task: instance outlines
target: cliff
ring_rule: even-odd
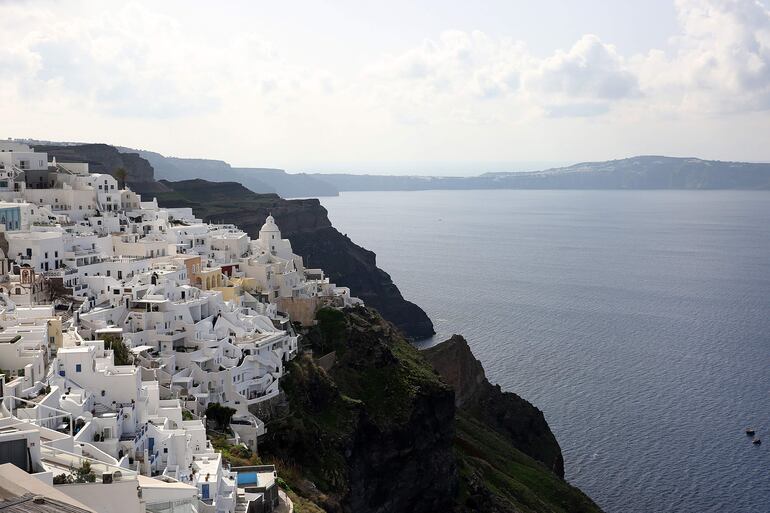
[[[601,511],[588,497],[550,470],[560,451],[540,412],[512,394],[503,396],[498,412],[511,408],[507,416],[487,415],[488,401],[470,409],[471,398],[494,397],[494,391],[464,341],[457,336],[430,353],[418,351],[372,309],[362,307],[343,311],[324,309],[318,313],[318,325],[306,332],[303,344],[315,356],[326,355],[323,368],[307,351],[290,363],[282,385],[288,400],[288,413],[267,423],[267,434],[260,446],[261,459],[276,463],[289,488],[305,503],[312,503],[331,513],[536,512],[580,513]],[[435,371],[428,359],[448,373],[450,385]],[[517,428],[531,424],[535,432],[530,436]],[[458,357],[455,367],[450,363],[453,357]]]
[[[323,269],[332,282],[348,287],[367,304],[375,308],[388,320],[401,329],[406,336],[416,339],[430,337],[434,332],[432,322],[421,308],[405,299],[387,273],[377,267],[375,254],[357,245],[331,225],[326,211],[317,199],[285,200],[274,194],[257,194],[236,183],[214,183],[201,180],[191,180],[179,182],[168,182],[161,180],[161,184],[171,192],[156,194],[159,204],[168,207],[192,207],[197,216],[207,221],[234,223],[255,238],[267,216],[272,214],[281,229],[283,235],[291,240],[294,251],[303,257],[307,267]]]
[[[372,310],[363,307],[344,311],[326,309],[319,312],[319,325],[306,334],[306,341],[317,355],[335,351],[336,361],[327,373],[306,353],[290,363],[282,385],[288,399],[290,414],[267,424],[267,434],[259,447],[263,459],[279,462],[282,474],[294,490],[330,512],[387,513],[451,511],[458,488],[458,478],[453,449],[454,425],[454,397],[452,391],[424,362],[418,352],[388,323]]]
[[[34,144],[35,151],[48,152],[49,159],[56,158],[58,162],[85,162],[89,164],[90,171],[94,173],[106,173],[115,176],[116,169],[123,168],[127,171],[126,183],[133,190],[141,194],[167,191],[165,187],[155,180],[153,167],[144,159],[135,153],[121,153],[115,147],[104,144],[50,145]]]
[[[120,151],[137,154],[149,161],[154,169],[156,178],[174,181],[201,179],[214,182],[238,182],[254,192],[261,193],[276,193],[285,198],[296,197],[327,196],[335,196],[339,193],[331,184],[307,174],[291,174],[281,169],[265,168],[233,168],[229,163],[219,160],[190,158],[168,157],[155,152],[120,147]]]
[[[560,448],[541,411],[516,394],[502,391],[499,385],[492,385],[487,379],[482,365],[474,356],[467,342],[462,336],[454,335],[451,339],[423,351],[424,356],[448,384],[452,386],[455,392],[455,403],[460,413],[473,418],[510,440],[517,449],[543,464],[560,477],[564,477],[564,463]]]

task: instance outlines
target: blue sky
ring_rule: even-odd
[[[769,161],[770,149],[764,134],[770,133],[770,14],[765,0],[538,1],[403,1],[225,2],[215,5],[202,2],[31,2],[0,0],[0,70],[1,136],[104,142],[154,150],[168,155],[217,158],[242,166],[268,166],[300,171],[459,174],[536,168],[543,165],[625,157],[638,154],[662,154],[733,160]]]

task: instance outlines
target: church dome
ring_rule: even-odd
[[[269,215],[260,230],[262,233],[262,231],[269,232],[275,232],[279,231],[279,229],[275,223],[274,219],[272,215]]]

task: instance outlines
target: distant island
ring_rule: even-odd
[[[505,172],[487,173],[474,177],[441,177],[332,174],[315,174],[310,176],[333,185],[338,191],[387,191],[498,189],[758,189],[770,189],[770,164],[714,161],[691,158],[681,158],[661,156],[639,156],[618,160],[580,163],[570,166],[530,172]]]
[[[282,169],[234,167],[222,160],[169,157],[152,151],[118,147],[125,159],[145,159],[154,171],[155,179],[175,181],[199,179],[217,182],[238,182],[255,193],[274,193],[285,198],[336,196],[343,191],[401,191],[499,189],[576,189],[637,190],[654,189],[709,190],[729,189],[742,190],[770,190],[770,163],[731,162],[679,157],[655,156],[639,156],[615,160],[581,163],[568,166],[528,172],[502,172],[486,173],[471,177],[403,176],[338,173],[288,173]],[[23,141],[37,146],[63,161],[83,161],[101,146],[108,152],[110,147],[105,145],[46,142],[44,146],[35,141]]]
[[[279,169],[253,168],[234,168],[222,161],[165,157],[159,154],[140,150],[125,150],[138,153],[152,164],[158,178],[172,180],[181,180],[198,178],[214,181],[238,181],[251,190],[260,193],[276,193],[283,197],[304,197],[335,196],[344,191],[410,191],[433,190],[512,189],[691,189],[696,190],[723,189],[770,190],[770,163],[731,162],[660,156],[640,156],[610,161],[581,163],[570,166],[530,172],[506,172],[486,173],[473,177],[410,176],[306,173],[291,174]]]

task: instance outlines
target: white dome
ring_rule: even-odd
[[[280,230],[279,229],[275,223],[274,219],[272,215],[269,215],[266,220],[263,226],[261,227],[260,232],[264,231],[267,232],[277,232]]]

